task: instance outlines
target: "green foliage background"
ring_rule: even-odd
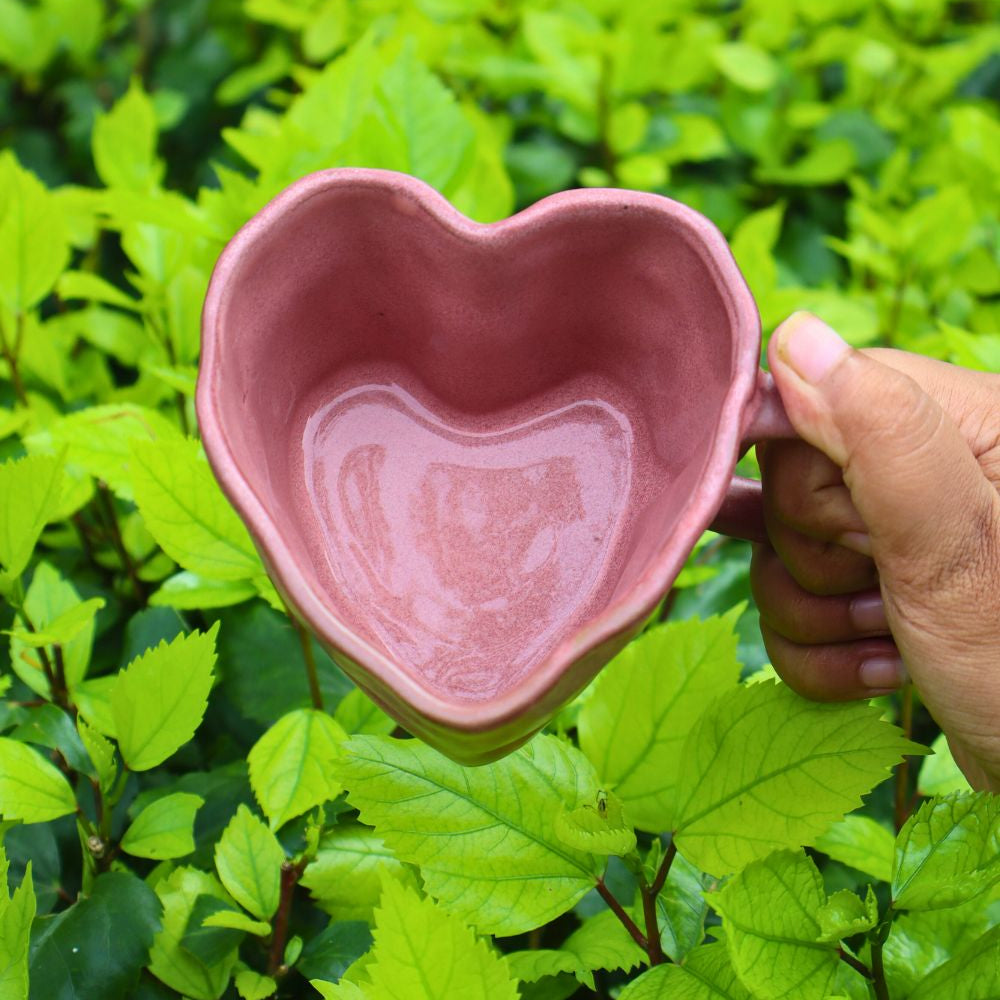
[[[193,409],[201,302],[215,257],[238,227],[287,184],[311,170],[340,165],[384,166],[421,176],[473,218],[489,222],[565,187],[619,185],[670,194],[709,215],[726,234],[757,299],[767,333],[794,308],[813,309],[857,345],[886,344],[1000,372],[1000,25],[993,0],[750,0],[744,3],[480,0],[0,0],[0,622],[10,657],[0,682],[0,810],[7,863],[0,868],[0,996],[5,1000],[244,997],[433,998],[863,998],[979,1000],[1000,993],[1000,806],[969,791],[912,692],[868,706],[807,704],[770,678],[748,598],[746,546],[706,535],[652,625],[536,740],[501,763],[467,771],[401,734],[288,619],[241,524],[219,493],[199,447]],[[893,723],[939,752],[916,767],[920,752]]]

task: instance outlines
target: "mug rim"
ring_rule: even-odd
[[[597,648],[634,629],[652,612],[689,555],[666,536],[643,571],[626,592],[592,619],[562,638],[549,654],[502,694],[484,701],[453,700],[434,692],[340,620],[301,575],[281,528],[242,471],[226,433],[218,405],[220,377],[217,364],[220,321],[245,255],[291,212],[332,189],[378,191],[388,198],[401,198],[453,236],[478,244],[516,240],[521,232],[573,211],[638,209],[642,213],[666,218],[678,229],[710,273],[727,310],[732,331],[732,378],[718,414],[704,473],[685,503],[670,535],[702,533],[711,522],[729,485],[747,414],[757,383],[762,328],[756,303],[722,233],[708,218],[686,205],[662,195],[614,188],[590,188],[556,192],[507,218],[489,224],[471,221],[430,185],[410,175],[374,168],[341,167],[315,172],[292,183],[249,219],[230,240],[217,260],[210,279],[202,312],[202,344],[196,392],[196,408],[203,447],[218,482],[246,525],[265,562],[280,581],[279,591],[314,633],[323,638],[399,699],[438,729],[479,734],[505,726],[544,703],[573,665]]]

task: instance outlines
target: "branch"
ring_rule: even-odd
[[[670,871],[672,864],[677,853],[677,846],[675,841],[672,837],[671,842],[666,851],[651,887],[653,894],[658,895],[662,890]]]
[[[290,620],[299,637],[306,669],[312,703],[314,708],[320,711],[324,711],[323,697],[318,678],[318,672],[313,652],[309,634],[293,613],[288,610]]]
[[[905,756],[895,771],[895,792],[894,815],[895,827],[897,834],[901,829],[909,815],[911,803],[909,788],[910,758]],[[913,689],[912,684],[906,684],[902,691],[901,720],[901,727],[907,740],[912,739],[913,723]]]
[[[296,865],[286,859],[281,866],[280,897],[278,909],[276,913],[269,955],[268,974],[273,977],[283,975],[287,970],[284,966],[284,954],[287,938],[290,913],[294,890],[305,868],[307,862],[303,860]]]
[[[597,890],[609,907],[639,946],[648,953],[648,942],[642,932],[611,892],[606,885],[603,878],[599,878],[596,883]]]
[[[871,982],[874,978],[870,969],[862,962],[848,952],[842,946],[838,950],[838,955],[845,963],[858,972]]]

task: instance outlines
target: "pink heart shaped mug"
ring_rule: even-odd
[[[758,484],[732,477],[737,456],[753,441],[793,434],[769,376],[759,370],[761,330],[756,306],[721,233],[702,215],[663,196],[608,188],[557,193],[504,221],[486,225],[466,219],[427,184],[392,171],[346,168],[310,174],[279,195],[241,229],[218,260],[205,301],[197,409],[204,446],[221,487],[247,525],[280,594],[353,680],[406,728],[462,763],[484,763],[518,747],[579,692],[642,627],[706,527],[749,538],[764,537]]]

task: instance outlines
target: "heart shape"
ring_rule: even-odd
[[[251,531],[278,589],[354,680],[411,730],[467,763],[489,759],[523,742],[635,634],[720,506],[754,399],[760,331],[755,306],[720,233],[702,216],[663,197],[626,191],[577,191],[554,195],[501,224],[473,224],[420,181],[386,171],[342,169],[311,175],[283,193],[240,231],[219,260],[206,298],[197,406],[205,448],[222,486]]]

